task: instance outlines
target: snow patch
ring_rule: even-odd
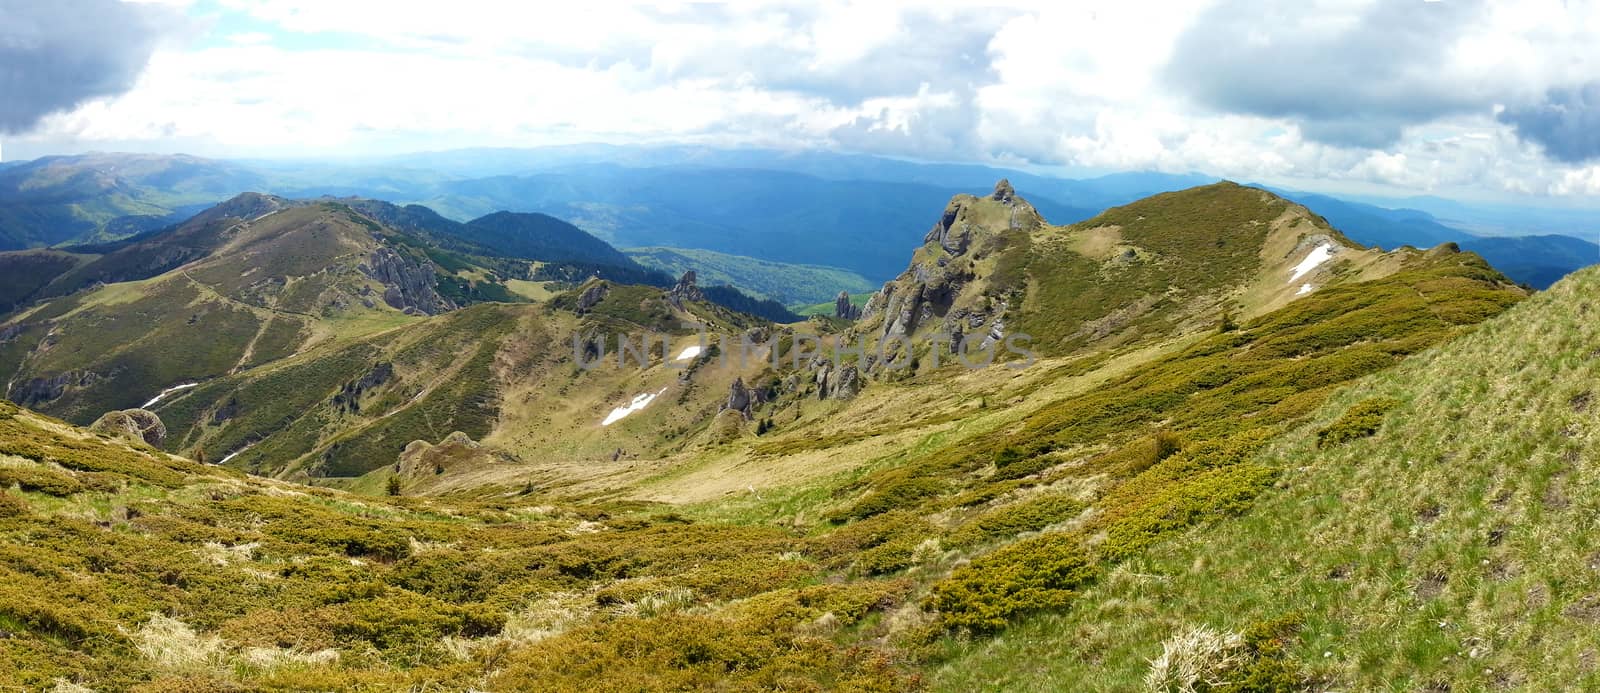
[[[1333,246],[1325,244],[1318,244],[1293,270],[1288,283],[1293,283],[1331,258],[1334,253]]]
[[[142,408],[147,408],[157,403],[167,396],[168,394],[190,388],[196,387],[199,383],[192,382],[173,386],[162,391],[157,395],[139,407]]]
[[[225,456],[221,461],[216,464],[220,465],[225,464],[240,454],[246,451],[252,447],[253,445],[246,445]]]
[[[656,398],[667,391],[663,388],[655,393],[645,393],[638,395],[631,400],[629,404],[612,410],[601,423],[602,426],[608,426],[626,417],[631,414],[644,409]]]
[[[1314,288],[1311,284],[1307,283],[1308,284],[1302,284],[1298,291],[1297,290],[1296,295],[1303,295],[1311,292]]]
[[[675,360],[681,361],[695,358],[702,353],[702,347],[697,344],[685,348],[677,355]]]

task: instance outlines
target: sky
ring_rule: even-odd
[[[978,5],[940,2],[665,4],[353,0],[0,0],[0,152],[9,159],[89,151],[182,152],[211,157],[357,157],[480,146],[518,147],[589,142],[672,143],[826,150],[1081,173],[1124,171],[1194,172],[1309,189],[1443,195],[1566,205],[1600,201],[1600,4],[1582,1],[1324,0],[1085,1]]]

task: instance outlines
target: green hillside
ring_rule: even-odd
[[[686,271],[695,271],[704,285],[725,284],[734,286],[754,296],[773,299],[789,306],[828,302],[841,290],[856,293],[868,292],[877,287],[871,281],[852,271],[834,267],[783,263],[698,249],[648,247],[624,249],[627,255],[644,266],[655,268],[674,276],[680,276]]]
[[[1533,298],[1477,256],[1452,247],[1386,252],[1358,247],[1312,212],[1257,189],[1221,183],[1138,202],[1082,224],[1054,227],[1006,186],[951,202],[904,274],[868,300],[862,321],[813,321],[825,344],[896,332],[921,338],[944,326],[1039,333],[1031,366],[933,367],[934,346],[913,347],[921,365],[897,372],[863,355],[837,362],[807,349],[795,332],[704,302],[691,285],[663,289],[594,278],[537,304],[460,306],[429,316],[370,315],[312,321],[291,352],[211,377],[150,406],[168,429],[163,448],[225,465],[203,466],[6,407],[0,418],[0,630],[0,650],[18,666],[0,685],[170,689],[789,690],[1549,690],[1585,681],[1600,581],[1588,532],[1597,344],[1590,305],[1600,274],[1586,271]],[[24,318],[66,327],[60,340],[0,343],[0,354],[34,367],[96,350],[70,320],[118,329],[209,301],[147,279],[47,303]],[[640,364],[602,364],[607,334],[660,333]],[[734,343],[699,341],[709,328],[763,345],[750,362],[727,358]],[[252,283],[219,271],[196,276],[221,297]],[[211,308],[204,321],[262,307],[245,294]],[[273,215],[322,214],[315,205]]]
[[[1259,637],[1267,623],[1284,627],[1269,654],[1322,688],[1345,690],[1587,690],[1600,684],[1590,660],[1600,641],[1593,626],[1600,587],[1594,534],[1585,529],[1596,509],[1600,432],[1591,403],[1600,369],[1600,331],[1592,317],[1600,290],[1600,271],[1583,270],[1473,332],[1341,391],[1311,413],[1307,422],[1266,443],[1244,463],[1275,480],[1250,511],[1134,557],[1079,594],[1063,614],[1028,620],[1001,639],[967,645],[937,673],[937,688],[969,691],[975,684],[1039,690],[1067,684],[1097,690],[1135,690],[1167,646],[1215,672],[1229,659],[1252,658],[1248,648],[1215,647],[1217,636]]]
[[[794,311],[801,316],[832,316],[836,313],[837,304],[835,299],[804,306]],[[864,307],[873,294],[869,293],[855,293],[849,294],[850,303],[858,308]]]

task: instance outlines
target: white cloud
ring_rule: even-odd
[[[1553,161],[1498,119],[1507,109],[1538,105],[1552,88],[1586,83],[1600,76],[1600,8],[1591,4],[1490,2],[1453,7],[1428,61],[1403,52],[1362,56],[1340,37],[1345,29],[1370,27],[1382,2],[1337,0],[1257,6],[1234,40],[1243,55],[1285,63],[1247,70],[1216,56],[1206,89],[1243,88],[1244,99],[1198,97],[1175,79],[1207,23],[1242,15],[1227,0],[1145,3],[1111,1],[966,7],[951,3],[756,3],[736,5],[528,4],[459,0],[442,5],[366,0],[217,0],[188,7],[195,15],[220,16],[218,40],[159,48],[132,91],[47,118],[33,134],[7,141],[14,147],[92,149],[103,143],[212,143],[212,154],[305,155],[430,149],[472,145],[522,146],[581,141],[677,141],[835,148],[937,159],[1061,165],[1080,170],[1148,169],[1201,172],[1264,182],[1315,181],[1416,191],[1462,191],[1568,196],[1596,194],[1596,167]],[[1290,61],[1318,37],[1319,56],[1349,64],[1322,69]],[[1328,98],[1259,108],[1277,85],[1287,94]],[[1396,63],[1367,83],[1359,66],[1374,59]],[[1420,51],[1421,40],[1391,43]],[[1252,84],[1266,75],[1280,83]]]

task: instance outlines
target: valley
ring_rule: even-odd
[[[1224,182],[1150,197],[1056,226],[1005,180],[987,193],[954,195],[899,275],[866,298],[805,319],[777,323],[712,302],[693,271],[657,284],[633,283],[648,271],[599,240],[584,256],[550,256],[550,223],[487,227],[376,202],[241,197],[167,230],[42,274],[32,300],[0,325],[0,362],[10,383],[0,458],[4,653],[20,665],[1,684],[21,687],[576,690],[709,688],[900,690],[1045,689],[1178,690],[1205,676],[1241,690],[1550,683],[1581,679],[1588,577],[1582,540],[1551,544],[1546,533],[1574,523],[1593,464],[1591,268],[1533,296],[1479,257],[1450,244],[1388,251],[1361,246],[1313,211],[1258,188]],[[161,436],[126,434],[107,413],[141,408],[159,418]],[[71,579],[71,599],[40,601],[50,575]],[[963,366],[963,348],[996,351],[988,367]],[[1524,612],[1486,606],[1538,591]],[[1489,523],[1474,498],[1506,499]],[[625,359],[618,342],[656,336]],[[1535,546],[1565,557],[1533,568]]]

